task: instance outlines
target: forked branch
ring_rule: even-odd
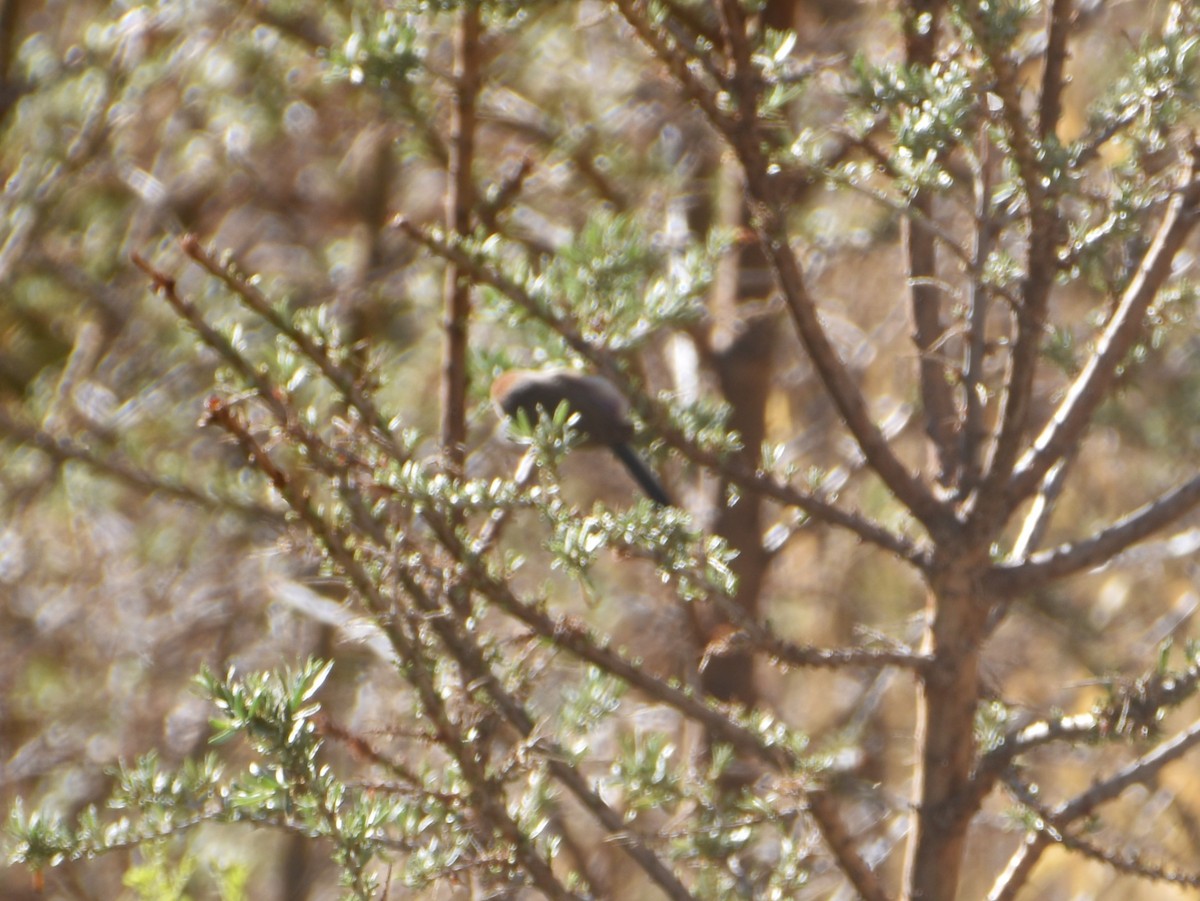
[[[1155,236],[1108,323],[1100,336],[1095,349],[1031,448],[1020,461],[1006,488],[1010,509],[1031,493],[1047,472],[1081,437],[1097,408],[1110,393],[1121,365],[1144,330],[1146,312],[1171,273],[1174,261],[1195,225],[1200,202],[1200,144],[1192,149],[1192,164],[1182,185],[1172,196]]]

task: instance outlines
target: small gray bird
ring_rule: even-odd
[[[530,422],[536,422],[543,413],[552,414],[564,400],[571,412],[579,415],[575,427],[587,444],[609,447],[628,470],[650,499],[662,506],[673,505],[670,497],[654,473],[629,444],[634,432],[629,416],[629,404],[615,386],[600,376],[582,374],[568,369],[555,368],[543,370],[510,370],[499,375],[492,383],[490,395],[494,405],[502,415],[512,418],[523,410]]]

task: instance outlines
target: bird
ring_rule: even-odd
[[[624,465],[648,497],[660,506],[672,506],[672,500],[660,481],[648,465],[629,444],[635,433],[629,417],[629,403],[616,387],[605,378],[562,368],[550,368],[539,370],[508,370],[495,377],[489,394],[497,412],[503,417],[511,419],[523,411],[532,424],[544,414],[551,415],[563,401],[577,417],[574,427],[587,445],[608,447]]]

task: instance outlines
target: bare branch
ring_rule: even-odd
[[[976,810],[1009,768],[1017,757],[1039,747],[1058,741],[1077,742],[1099,737],[1104,723],[1104,718],[1089,714],[1072,716],[1034,722],[1007,734],[1000,742],[981,757],[972,776],[971,790],[959,800],[959,806],[965,810]]]
[[[1200,147],[1196,145],[1187,179],[1179,191],[1173,195],[1156,234],[1097,343],[1095,351],[1084,366],[1041,433],[1019,463],[1006,488],[1010,505],[1027,496],[1046,473],[1081,437],[1097,407],[1107,396],[1115,381],[1119,368],[1143,330],[1146,311],[1170,275],[1173,262],[1197,221],[1197,208],[1200,202]]]
[[[994,74],[992,92],[1000,101],[999,114],[1027,202],[1028,233],[1026,274],[1022,282],[1020,303],[1015,307],[1016,331],[1006,379],[999,427],[986,474],[978,490],[979,498],[973,514],[977,527],[987,534],[1005,519],[1013,507],[1013,499],[1007,486],[1028,428],[1050,294],[1056,270],[1055,249],[1058,239],[1059,215],[1053,201],[1053,188],[1046,180],[1040,154],[1040,137],[1032,132],[1023,112],[1020,95],[1021,80],[1008,48],[997,45],[979,9],[969,6],[962,8],[980,47],[986,51],[987,64]]]
[[[878,668],[892,666],[921,672],[929,665],[930,657],[908,650],[888,650],[880,648],[820,648],[807,645],[800,645],[769,635],[753,636],[752,641],[778,663],[790,666],[821,668],[836,668],[859,667]]]
[[[1164,866],[1147,861],[1137,851],[1130,851],[1123,848],[1105,848],[1094,842],[1069,833],[1065,833],[1056,837],[1062,846],[1107,866],[1116,872],[1150,881],[1155,881],[1195,888],[1200,887],[1200,873],[1183,871],[1173,867]]]
[[[1109,778],[1101,781],[1073,799],[1043,813],[1044,821],[1056,831],[1045,829],[1027,836],[1024,843],[1013,856],[988,895],[989,901],[1004,901],[1015,897],[1020,888],[1026,884],[1034,866],[1049,845],[1065,836],[1065,827],[1089,815],[1099,806],[1115,799],[1132,785],[1144,783],[1156,777],[1166,765],[1178,759],[1200,743],[1200,720],[1186,730],[1125,767]]]
[[[1010,561],[1021,561],[1026,559],[1040,544],[1050,523],[1057,499],[1066,483],[1066,476],[1076,455],[1072,452],[1057,463],[1049,472],[1031,506],[1009,556]]]
[[[1200,722],[1196,722],[1170,740],[1159,745],[1155,749],[1132,762],[1109,778],[1098,782],[1074,799],[1055,808],[1054,812],[1056,821],[1066,823],[1075,821],[1090,814],[1099,806],[1115,799],[1131,786],[1145,783],[1152,779],[1168,764],[1180,758],[1200,743]]]
[[[760,171],[755,179],[747,179],[757,202],[758,229],[777,275],[791,319],[812,361],[845,423],[853,435],[869,465],[901,503],[931,532],[936,533],[949,524],[947,512],[921,481],[896,457],[877,424],[872,420],[864,398],[830,341],[822,325],[815,301],[808,292],[799,264],[788,242],[787,230],[780,209],[771,201],[775,194],[764,171]]]
[[[480,221],[490,233],[498,230],[498,218],[501,213],[510,208],[520,193],[527,179],[534,170],[536,161],[532,153],[526,153],[515,166],[503,173],[498,183],[494,184],[487,197],[479,206],[477,213]]]
[[[952,479],[954,450],[955,413],[950,382],[947,378],[944,355],[936,352],[936,347],[943,339],[945,326],[942,320],[940,291],[930,282],[936,271],[935,243],[927,231],[913,227],[911,219],[905,219],[908,226],[905,230],[908,259],[910,298],[914,328],[912,338],[918,353],[922,404],[924,412],[926,432],[935,450],[938,462],[938,481],[944,485]],[[934,203],[929,195],[923,194],[913,199],[913,207],[928,218]]]
[[[956,415],[951,384],[947,377],[944,355],[934,352],[944,336],[941,295],[931,282],[937,275],[936,244],[929,230],[914,228],[916,218],[933,221],[934,195],[929,188],[920,188],[909,202],[917,216],[905,217],[905,237],[913,328],[912,340],[917,350],[920,387],[926,432],[936,454],[939,484],[948,484],[954,473]],[[906,9],[904,24],[906,62],[909,66],[928,67],[933,61],[942,2],[921,5],[913,4]]]
[[[454,40],[454,101],[451,120],[450,151],[446,211],[448,231],[455,234],[467,234],[471,227],[475,193],[472,169],[475,155],[476,100],[480,86],[480,55],[478,51],[481,29],[481,12],[478,4],[465,4],[458,9]],[[471,309],[471,284],[468,276],[451,263],[444,274],[444,339],[441,386],[441,449],[452,472],[460,472],[464,461],[466,436],[466,411],[468,382],[467,347]]]
[[[1032,589],[1049,582],[1103,563],[1130,546],[1143,540],[1200,505],[1200,476],[1196,476],[1089,538],[1030,556],[1026,561],[996,566],[993,571],[996,586],[1007,596]]]
[[[975,231],[970,263],[969,298],[969,338],[967,342],[963,387],[965,409],[961,426],[961,445],[957,497],[964,500],[977,486],[982,473],[982,455],[987,433],[985,418],[987,386],[984,377],[984,362],[987,355],[987,327],[991,296],[980,275],[994,245],[996,225],[990,211],[993,178],[992,145],[986,125],[981,125],[979,131],[979,170],[975,185]]]
[[[1043,140],[1054,135],[1062,110],[1062,94],[1066,83],[1064,70],[1067,54],[1067,38],[1074,18],[1072,0],[1054,0],[1048,12],[1048,33],[1039,110],[1038,131]]]

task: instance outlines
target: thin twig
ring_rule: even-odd
[[[520,702],[503,685],[466,623],[470,615],[469,605],[457,611],[453,603],[439,604],[424,588],[419,580],[412,578],[401,568],[398,574],[407,592],[450,654],[469,677],[474,685],[487,693],[500,713],[516,730],[529,747],[543,756],[548,770],[589,812],[621,850],[632,858],[649,878],[670,898],[680,901],[694,901],[694,897],[678,878],[629,826],[622,814],[609,805],[568,760],[568,752],[551,739],[538,733],[537,723]]]
[[[867,668],[898,667],[919,672],[925,669],[931,661],[927,656],[908,650],[889,650],[881,648],[824,648],[797,644],[775,636],[762,626],[750,631],[743,623],[738,623],[740,631],[721,637],[721,647],[710,647],[707,652],[717,655],[728,653],[736,647],[752,647],[762,651],[777,663],[781,665],[814,668],[844,668],[863,667]]]
[[[512,844],[515,854],[538,888],[557,899],[581,901],[580,896],[564,887],[530,838],[509,813],[486,770],[475,743],[454,720],[433,681],[434,668],[419,643],[417,625],[401,626],[410,617],[396,618],[392,603],[382,592],[354,549],[355,543],[342,527],[327,520],[307,493],[283,470],[279,468],[230,407],[215,399],[209,403],[209,418],[233,436],[247,457],[268,479],[313,535],[325,547],[331,559],[347,578],[392,644],[420,698],[424,715],[430,718],[438,740],[454,758],[471,788],[473,807]],[[416,580],[408,579],[405,588],[413,588]],[[408,575],[402,566],[396,571],[401,575]]]
[[[479,220],[488,233],[498,232],[498,221],[501,214],[510,208],[520,194],[525,182],[534,169],[536,161],[532,152],[524,154],[519,163],[502,176],[501,180],[488,192],[488,196],[479,204],[477,211]]]
[[[591,663],[643,693],[702,725],[720,740],[783,771],[791,770],[799,761],[788,751],[736,723],[730,716],[730,710],[699,698],[688,690],[669,684],[650,674],[635,660],[626,657],[609,647],[580,620],[547,612],[542,605],[529,603],[519,598],[506,583],[492,577],[482,559],[472,558],[468,563],[468,576],[473,587],[499,609],[526,625],[535,633],[584,662]]]
[[[480,531],[472,547],[472,553],[482,556],[488,552],[499,539],[506,524],[510,521],[514,507],[506,506],[492,513]],[[537,450],[531,446],[522,457],[513,476],[513,481],[517,488],[523,490],[531,484],[537,471],[536,464]]]
[[[491,125],[500,127],[529,139],[548,150],[561,153],[567,158],[586,184],[590,185],[595,194],[618,211],[628,210],[630,203],[623,190],[595,161],[596,151],[593,129],[560,133],[552,123],[507,112],[494,105],[481,107],[478,114],[479,118]],[[488,223],[481,210],[481,222]]]
[[[971,273],[979,272],[979,267],[973,265],[973,256],[949,227],[942,224],[929,211],[913,208],[906,194],[890,196],[881,189],[868,185],[864,179],[855,174],[830,171],[821,175],[838,186],[861,194],[879,204],[891,212],[908,220],[911,226],[927,231]],[[835,129],[835,133],[851,148],[857,148],[863,151],[881,174],[895,183],[904,181],[905,175],[897,169],[893,159],[870,139],[844,129]]]
[[[131,260],[151,278],[157,293],[164,298],[177,315],[186,322],[204,344],[212,349],[250,385],[278,423],[292,439],[302,446],[315,467],[337,485],[358,525],[370,534],[377,535],[382,526],[364,509],[361,496],[350,489],[344,476],[347,467],[353,465],[344,452],[331,447],[314,432],[304,427],[284,391],[270,380],[267,374],[245,357],[227,337],[208,323],[193,303],[178,292],[175,279],[156,269],[135,252]],[[263,304],[267,301],[259,295]]]
[[[1100,737],[1103,719],[1091,713],[1031,723],[1011,732],[994,747],[982,755],[972,776],[971,790],[958,801],[962,809],[977,810],[987,796],[991,793],[997,782],[1019,756],[1056,741],[1081,742]]]
[[[614,0],[614,5],[641,40],[648,46],[655,57],[668,68],[688,99],[696,104],[721,134],[727,134],[733,125],[730,115],[723,110],[714,93],[698,76],[690,64],[690,56],[681,51],[676,43],[650,26],[646,0]]]
[[[1022,524],[1021,529],[1010,553],[1007,558],[1013,562],[1025,560],[1040,544],[1048,528],[1057,500],[1066,484],[1066,477],[1077,454],[1070,452],[1049,471]]]

